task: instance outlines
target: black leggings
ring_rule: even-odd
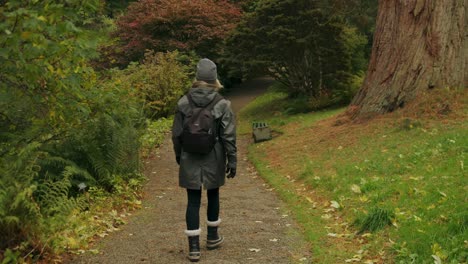
[[[201,190],[195,190],[187,189],[187,194],[188,200],[186,214],[186,218],[187,230],[195,230],[199,229],[200,223],[199,225],[200,219],[199,212],[201,200],[202,192]],[[208,203],[207,210],[207,217],[208,221],[213,222],[218,220],[219,214],[219,206],[220,208],[219,199],[219,188],[207,190]]]

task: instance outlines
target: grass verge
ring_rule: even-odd
[[[362,124],[348,123],[339,125],[333,116],[342,110],[331,110],[306,114],[288,115],[286,96],[275,90],[271,90],[240,111],[240,133],[249,133],[250,122],[258,120],[269,122],[273,128],[284,133],[270,141],[250,146],[249,156],[261,175],[272,185],[294,213],[296,221],[301,224],[310,243],[315,262],[322,263],[356,262],[373,263],[432,263],[439,260],[444,263],[467,263],[468,214],[467,179],[465,169],[468,144],[466,114],[466,109],[462,109],[455,114],[434,118],[408,118],[405,112],[390,114]],[[454,104],[461,99],[466,101],[463,91],[452,91],[445,100]]]
[[[307,101],[300,98],[294,99],[289,99],[287,94],[282,87],[281,84],[276,83],[263,95],[258,97],[252,102],[242,109],[239,115],[241,121],[238,126],[238,134],[247,134],[252,132],[251,126],[253,122],[259,122],[257,121],[267,122],[272,129],[277,132],[282,133],[282,129],[286,124],[294,122],[300,122],[305,127],[321,119],[335,115],[343,111],[344,109],[340,108],[323,111],[317,111],[312,115],[310,113],[305,113],[310,106]]]

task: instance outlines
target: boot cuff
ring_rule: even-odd
[[[213,222],[207,220],[207,226],[212,227],[216,227],[220,225],[221,221],[220,217],[217,221],[213,221]]]
[[[195,236],[199,236],[201,234],[201,230],[200,228],[196,230],[185,230],[185,234],[190,237]]]

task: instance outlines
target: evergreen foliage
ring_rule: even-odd
[[[104,0],[105,4],[105,11],[108,16],[112,18],[117,16],[122,13],[129,4],[136,0]]]
[[[329,14],[319,1],[291,0],[283,1],[270,0],[266,1],[259,1],[254,11],[246,14],[234,33],[227,40],[227,51],[224,58],[225,63],[231,66],[231,75],[247,75],[252,72],[265,71],[287,86],[291,96],[327,97],[340,96],[339,100],[350,98],[349,92],[353,77],[363,70],[363,53],[358,51],[362,50],[366,40],[357,30],[346,24],[342,17]],[[359,64],[355,64],[357,60]]]
[[[364,57],[366,61],[369,60],[372,45],[378,6],[378,0],[315,0],[318,6],[328,14],[328,16],[336,16],[341,18],[346,24],[356,28],[362,37],[364,35],[367,42],[363,50],[358,50],[365,53]]]

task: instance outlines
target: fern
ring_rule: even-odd
[[[69,208],[73,206],[63,205],[68,204],[70,200],[68,197],[69,189],[71,187],[71,183],[67,177],[63,177],[65,178],[60,181],[47,181],[41,184],[38,189],[37,194],[38,200],[41,206],[41,210],[45,216],[49,216],[58,213],[67,214],[70,210],[63,211],[60,209],[65,208]]]
[[[40,160],[40,164],[46,180],[59,180],[66,176],[69,180],[76,185],[81,182],[85,182],[89,184],[95,183],[95,179],[87,170],[80,167],[74,162],[71,160],[66,159],[62,157],[52,156],[48,156]],[[51,177],[46,177],[49,176],[54,175]]]
[[[0,214],[0,249],[9,245],[18,243],[28,239],[29,233],[34,234],[38,232],[38,222],[41,217],[39,206],[33,196],[37,186],[34,181],[39,169],[37,162],[38,157],[43,154],[39,151],[40,143],[32,143],[17,152],[13,151],[0,159],[0,172],[2,176],[0,179]]]
[[[3,151],[0,160],[0,252],[7,248],[14,248],[21,245],[21,249],[33,252],[35,248],[64,249],[63,235],[67,233],[70,221],[79,212],[89,208],[89,201],[93,201],[92,192],[88,192],[86,197],[79,192],[77,185],[83,181],[90,189],[97,188],[119,195],[128,191],[128,182],[140,182],[140,173],[139,140],[141,128],[142,112],[138,110],[136,102],[128,96],[128,91],[113,87],[105,92],[99,89],[89,89],[89,114],[71,112],[81,121],[75,124],[57,127],[58,131],[49,131],[47,127],[41,127],[42,124],[31,124],[31,128],[14,131],[22,138],[48,139],[44,142],[19,143],[1,135],[0,147]],[[51,133],[61,133],[52,139]],[[125,107],[121,106],[125,100]],[[16,148],[10,148],[14,144]]]
[[[48,157],[42,160],[42,166],[43,168],[47,168],[49,170],[53,168],[57,168],[62,169],[67,166],[71,165],[75,165],[74,164],[71,160],[69,160],[62,157],[54,156],[52,157]]]
[[[77,186],[78,186],[79,183],[83,182],[87,182],[89,186],[89,184],[95,184],[95,180],[93,176],[86,170],[81,168],[76,165],[71,165],[73,166],[68,166],[64,169],[63,174],[63,176],[69,179],[70,179],[72,185]]]
[[[106,114],[99,118],[99,125],[90,129],[95,137],[87,141],[92,143],[87,146],[87,160],[90,168],[93,172],[95,179],[109,190],[112,189],[112,181],[113,175],[122,175],[136,173],[139,169],[139,158],[138,154],[139,150],[139,133],[134,126],[134,121],[122,120],[118,120],[110,115]]]

